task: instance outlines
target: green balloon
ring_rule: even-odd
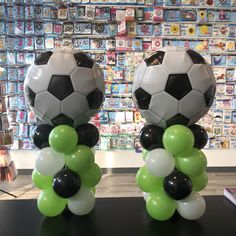
[[[35,169],[34,169],[32,173],[32,180],[35,186],[40,189],[44,189],[48,188],[52,186],[52,182],[53,178],[52,176],[47,176],[43,175]]]
[[[78,136],[76,130],[70,126],[66,125],[61,125],[57,126],[50,132],[49,137],[49,143],[52,148],[57,152],[62,153],[68,153],[72,151],[76,147],[78,140]]]
[[[151,192],[155,192],[163,188],[163,178],[158,177],[151,175],[145,166],[144,166],[140,168],[136,176],[136,181],[138,185],[142,191],[150,193]]]
[[[194,148],[193,149],[191,153],[190,153],[186,156],[177,156],[176,159],[176,168],[187,175],[191,177],[194,177],[199,175],[204,171],[205,171],[207,164],[207,160],[204,154],[201,150]]]
[[[37,201],[37,205],[40,212],[45,216],[49,217],[53,217],[59,215],[64,209],[67,203],[67,200],[58,196],[53,190],[52,188],[48,188],[48,189],[43,190],[40,194]]]
[[[167,220],[172,217],[175,212],[177,205],[176,201],[167,196],[163,189],[159,191],[154,193],[150,193],[148,200],[146,203],[146,208],[150,216],[155,219],[160,221],[164,221]]]
[[[96,186],[99,182],[102,176],[102,172],[100,167],[95,163],[93,164],[92,164],[90,168],[85,172],[81,174],[81,179],[82,185],[89,188],[92,187]]]
[[[91,149],[91,148],[88,147],[84,145],[78,145],[73,153],[67,154],[65,154],[65,162],[68,167],[72,170],[80,174],[88,170],[94,162],[94,155]]]
[[[144,162],[146,158],[149,151],[145,149],[143,149],[142,151],[142,155]]]
[[[207,186],[208,180],[208,176],[205,170],[204,172],[203,172],[199,175],[194,177],[190,177],[192,182],[192,190],[196,192],[198,192],[202,190]]]
[[[91,190],[94,195],[96,192],[96,187],[92,187]]]
[[[191,152],[192,149],[194,144],[194,136],[191,130],[185,126],[181,125],[173,125],[166,129],[163,135],[163,144],[166,150],[172,154],[174,155],[178,155],[183,156],[190,152]]]

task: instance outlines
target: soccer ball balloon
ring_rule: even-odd
[[[68,124],[66,125],[76,126],[88,122],[92,116],[98,112],[104,99],[104,82],[102,70],[100,68],[88,55],[81,51],[72,49],[65,49],[61,48],[53,51],[44,52],[38,56],[28,70],[24,85],[24,88],[26,100],[32,110],[39,119],[49,124],[53,125]]]
[[[172,46],[168,46],[159,50],[152,55],[146,58],[137,68],[135,72],[133,87],[133,99],[140,112],[147,122],[156,124],[164,128],[174,124],[190,125],[196,122],[207,113],[213,102],[216,88],[216,84],[211,67],[200,54],[190,49]]]

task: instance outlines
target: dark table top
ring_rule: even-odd
[[[75,236],[79,235],[84,236],[142,236],[160,236],[164,235],[169,236],[219,236],[236,236],[236,207],[230,202],[222,196],[206,196],[207,209],[205,215],[200,219],[196,221],[189,221],[182,218],[176,213],[170,220],[163,222],[154,221],[148,215],[145,208],[145,201],[141,198],[105,198],[97,199],[95,209],[89,215],[81,217],[73,215],[66,211],[61,215],[53,218],[43,217],[38,211],[36,204],[36,200],[6,200],[0,201],[0,236],[7,236]]]

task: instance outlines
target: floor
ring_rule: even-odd
[[[96,189],[96,197],[129,197],[142,196],[142,192],[140,190],[137,186],[135,180],[135,174],[105,174],[102,178]],[[19,175],[15,181],[11,183],[1,183],[0,188],[13,194],[17,196],[17,199],[36,199],[39,194],[40,190],[36,188],[32,185],[31,176],[29,175]],[[203,195],[223,195],[223,191],[224,187],[236,187],[236,173],[208,173],[209,179],[208,185],[202,192]],[[9,199],[14,199],[14,198],[5,194],[0,191],[0,200]]]

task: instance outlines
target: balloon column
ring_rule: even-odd
[[[43,123],[38,125],[33,136],[33,142],[39,149],[36,159],[36,165],[32,175],[33,183],[42,190],[38,198],[37,204],[40,212],[45,216],[52,217],[60,214],[67,206],[71,212],[77,215],[83,215],[87,214],[94,208],[95,200],[95,187],[100,180],[102,175],[100,167],[95,162],[93,148],[99,140],[99,133],[96,127],[88,122],[91,116],[98,112],[103,100],[104,90],[104,83],[101,70],[95,62],[83,52],[70,49],[58,49],[56,50],[42,53],[29,68],[24,86],[26,99],[30,107],[36,115]]]
[[[133,98],[136,105],[144,117],[150,124],[144,126],[140,133],[140,142],[144,150],[142,154],[145,162],[145,165],[139,169],[136,177],[138,185],[143,192],[147,211],[152,218],[162,221],[167,220],[172,217],[176,210],[183,217],[190,220],[194,220],[199,218],[205,213],[205,203],[204,199],[198,192],[206,187],[208,180],[206,170],[207,160],[204,154],[201,150],[206,144],[208,139],[207,134],[203,127],[194,123],[207,113],[213,101],[215,90],[215,81],[211,68],[201,55],[192,50],[178,47],[169,46],[161,49],[147,58],[140,64],[136,70],[133,91]]]

